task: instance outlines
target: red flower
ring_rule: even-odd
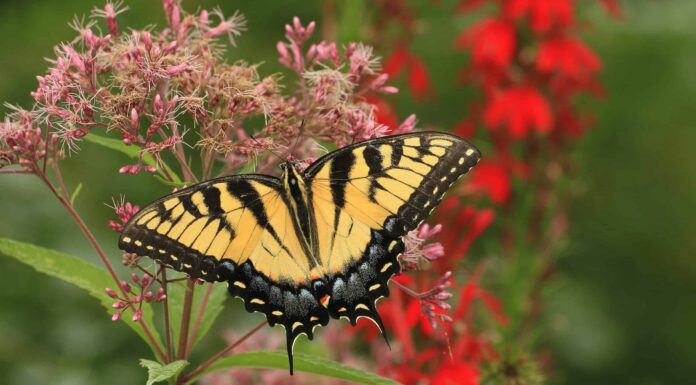
[[[495,317],[501,325],[507,324],[508,320],[503,312],[502,303],[489,292],[483,289],[479,285],[479,280],[483,272],[480,267],[465,285],[461,289],[459,302],[452,317],[457,320],[466,320],[472,305],[475,300],[482,300],[488,309]]]
[[[446,255],[436,266],[441,271],[451,270],[453,265],[467,254],[467,252],[471,245],[491,224],[495,216],[495,212],[491,209],[478,209],[473,206],[467,206],[462,209],[460,200],[456,197],[449,197],[443,201],[438,211],[438,222],[445,224],[444,231],[440,234],[438,239],[445,249]]]
[[[472,172],[472,175],[469,181],[464,187],[465,191],[475,194],[482,194],[488,196],[491,201],[496,204],[501,205],[507,202],[511,194],[511,177],[509,171],[501,162],[483,159]]]
[[[565,27],[573,23],[573,7],[572,0],[508,0],[503,8],[506,15],[514,20],[516,20],[526,15],[530,16],[532,29],[538,33],[544,33],[550,31],[554,26]]]
[[[383,99],[368,93],[365,98],[367,102],[375,106],[375,116],[377,123],[382,124],[388,127],[392,131],[399,127],[399,123],[398,118],[393,108],[390,103]]]
[[[621,5],[620,5],[618,0],[599,0],[599,1],[609,14],[615,17],[619,18],[623,16],[623,11]]]
[[[550,73],[555,71],[565,76],[576,79],[596,72],[600,70],[602,66],[601,61],[596,54],[579,40],[565,37],[559,37],[547,40],[541,44],[537,58],[536,65],[539,72],[546,73]]]
[[[516,86],[508,89],[493,97],[489,102],[484,111],[484,122],[492,129],[506,125],[509,133],[513,138],[521,139],[527,135],[532,128],[538,132],[543,133],[550,131],[553,123],[553,117],[549,105],[543,95],[533,88],[529,86]]]
[[[396,77],[403,71],[408,71],[408,85],[414,97],[418,99],[422,99],[432,93],[432,88],[429,74],[427,68],[423,62],[419,57],[409,50],[407,46],[399,44],[389,57],[385,61],[383,68],[384,73],[388,74],[392,78]]]
[[[412,55],[410,64],[411,64],[408,80],[409,87],[416,99],[422,99],[428,96],[431,92],[430,76],[429,76],[427,68],[421,60],[421,59],[414,55]]]
[[[479,385],[479,376],[477,368],[464,362],[458,361],[454,362],[447,362],[438,368],[436,372],[431,378],[429,385]]]
[[[501,70],[508,67],[512,63],[516,45],[516,36],[514,26],[506,20],[490,18],[475,24],[468,29],[462,32],[457,38],[456,45],[462,49],[471,49],[474,67],[491,68]]]
[[[391,78],[397,77],[407,66],[409,61],[410,52],[406,46],[402,44],[399,44],[389,57],[385,61],[383,67],[383,72]]]

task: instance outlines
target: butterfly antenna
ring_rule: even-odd
[[[269,148],[270,149],[267,149],[268,152],[275,157],[282,163],[285,161],[284,159]],[[250,137],[250,139],[260,146],[261,146],[261,142],[257,139],[255,138],[253,134],[251,134]]]
[[[304,119],[302,119],[300,127],[298,134],[288,155],[288,157],[294,157],[294,154],[299,141],[303,134],[304,123]]]

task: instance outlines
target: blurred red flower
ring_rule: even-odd
[[[524,138],[533,129],[540,133],[544,133],[551,130],[553,122],[553,117],[548,103],[543,95],[531,86],[525,85],[521,86],[516,86],[503,91],[492,97],[485,109],[484,114],[484,121],[490,129],[495,129],[505,125],[512,138],[520,139]]]
[[[461,209],[461,202],[459,197],[453,196],[445,199],[438,210],[437,215],[437,222],[443,223],[445,230],[439,235],[438,239],[450,257],[438,262],[437,268],[441,271],[449,270],[466,255],[470,246],[491,224],[495,216],[494,210],[489,208],[480,209],[474,206],[467,206]]]
[[[536,66],[539,72],[546,73],[556,72],[564,76],[576,79],[593,74],[601,70],[602,63],[598,56],[582,42],[576,39],[564,37],[557,37],[545,41],[540,45],[539,52],[537,57]]]
[[[457,47],[464,49],[470,48],[472,53],[473,66],[481,68],[491,68],[500,70],[509,66],[513,59],[516,46],[516,40],[515,29],[513,25],[504,19],[487,18],[473,25],[458,36],[456,42]]]
[[[383,72],[387,74],[392,78],[396,77],[404,71],[408,72],[408,76],[407,83],[412,94],[417,99],[422,99],[432,94],[432,87],[430,77],[427,68],[421,59],[416,55],[404,44],[398,44],[396,48],[392,53],[385,61],[383,68]]]
[[[574,19],[573,14],[573,7],[572,0],[506,0],[504,7],[504,12],[506,16],[514,20],[518,20],[526,15],[530,17],[530,24],[533,31],[539,33],[549,32],[553,27],[566,27],[572,24]]]
[[[508,169],[500,162],[493,160],[489,160],[483,159],[472,172],[471,179],[463,186],[466,192],[476,195],[483,195],[488,196],[491,201],[496,204],[501,205],[505,203],[509,200],[511,193],[511,178]]]
[[[623,16],[623,11],[621,6],[618,0],[599,0],[599,1],[609,14],[613,16],[618,18]]]

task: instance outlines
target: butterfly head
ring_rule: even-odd
[[[283,183],[288,190],[296,188],[296,186],[304,186],[304,179],[298,167],[298,162],[294,160],[288,160],[288,161],[281,163],[280,167],[282,171],[281,179]]]

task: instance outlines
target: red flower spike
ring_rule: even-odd
[[[410,62],[410,69],[408,79],[408,85],[416,99],[422,99],[428,96],[432,90],[430,79],[427,68],[420,58],[414,55],[411,55]]]
[[[399,75],[407,66],[409,62],[410,56],[410,52],[406,46],[402,44],[399,44],[389,57],[385,61],[383,65],[383,73],[388,74],[391,79]]]
[[[491,201],[496,204],[501,205],[508,201],[511,194],[511,177],[509,171],[499,162],[492,160],[487,160],[483,159],[473,171],[468,183],[464,185],[465,191],[474,194],[482,194],[488,196]]]
[[[596,54],[579,40],[565,37],[558,37],[543,42],[540,46],[536,62],[537,70],[542,73],[547,73],[556,72],[564,76],[577,79],[587,75],[591,75],[602,69],[602,62]]]
[[[472,53],[473,64],[475,67],[492,68],[500,70],[507,68],[513,60],[516,47],[516,33],[513,25],[507,21],[500,19],[488,18],[471,26],[468,30],[463,31],[457,38],[456,43],[457,47],[464,49],[470,49]]]
[[[504,11],[505,15],[513,20],[517,20],[528,14],[532,30],[539,34],[548,32],[554,27],[566,27],[572,24],[574,20],[572,0],[507,0],[504,6]]]
[[[506,125],[510,136],[516,139],[522,139],[533,129],[541,133],[545,133],[551,130],[553,123],[553,117],[548,103],[542,94],[530,86],[517,86],[506,90],[493,97],[489,102],[484,111],[484,122],[489,128],[494,129]]]
[[[618,0],[599,0],[600,3],[611,16],[618,18],[622,18],[623,16],[623,9]]]
[[[473,136],[476,130],[476,126],[474,122],[469,119],[465,119],[460,122],[453,130],[454,133],[465,138],[469,138]]]
[[[436,372],[431,378],[429,385],[479,385],[479,378],[478,369],[473,365],[459,361],[448,362],[439,367]]]
[[[383,66],[383,73],[387,74],[391,78],[395,78],[404,71],[408,71],[408,84],[414,97],[420,99],[430,95],[432,91],[431,83],[427,68],[421,59],[408,49],[407,45],[399,44],[390,56],[388,57]]]

